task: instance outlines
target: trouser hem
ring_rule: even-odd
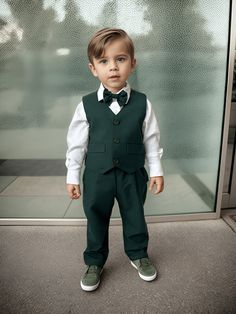
[[[148,258],[149,257],[148,254],[141,254],[143,255],[138,255],[130,257],[128,258],[132,261],[143,258]]]

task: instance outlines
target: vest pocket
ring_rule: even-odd
[[[132,154],[144,154],[145,152],[145,151],[143,143],[127,143],[127,153]]]
[[[88,153],[100,153],[105,152],[105,144],[99,143],[89,143],[88,146]]]

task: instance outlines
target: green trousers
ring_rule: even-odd
[[[91,169],[85,168],[83,176],[83,204],[84,210],[87,220],[87,247],[84,253],[84,260],[86,265],[94,265],[103,266],[107,259],[109,251],[109,226],[110,218],[115,199],[115,197],[118,203],[122,220],[124,245],[125,252],[130,259],[133,260],[148,256],[147,251],[148,242],[149,238],[147,225],[145,219],[143,206],[146,198],[148,175],[144,166],[133,173],[129,174],[118,168],[114,168],[104,174],[99,173]]]

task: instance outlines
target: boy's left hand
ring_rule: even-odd
[[[163,176],[157,176],[153,177],[150,177],[149,191],[152,191],[153,188],[156,184],[156,192],[155,190],[154,194],[158,194],[162,192],[164,188],[164,180]]]

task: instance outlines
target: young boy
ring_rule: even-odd
[[[148,175],[144,165],[146,157],[148,163],[150,178],[149,191],[156,187],[155,194],[161,193],[164,187],[163,172],[160,160],[163,151],[159,146],[159,129],[151,103],[147,100],[146,95],[131,89],[127,81],[130,75],[134,71],[136,64],[133,42],[124,30],[118,29],[105,28],[95,33],[89,43],[88,48],[89,67],[93,75],[98,78],[101,83],[98,91],[85,96],[77,107],[69,128],[67,138],[68,148],[66,157],[67,175],[67,190],[71,199],[79,199],[81,195],[80,184],[80,171],[85,158],[85,168],[83,176],[83,205],[87,221],[87,247],[84,253],[84,259],[87,269],[80,282],[83,290],[88,291],[93,291],[99,286],[101,273],[109,253],[108,240],[109,223],[115,197],[117,199],[123,224],[123,235],[125,252],[143,280],[150,281],[156,278],[157,272],[148,257],[147,249],[149,236],[144,214],[143,206],[146,198]]]

